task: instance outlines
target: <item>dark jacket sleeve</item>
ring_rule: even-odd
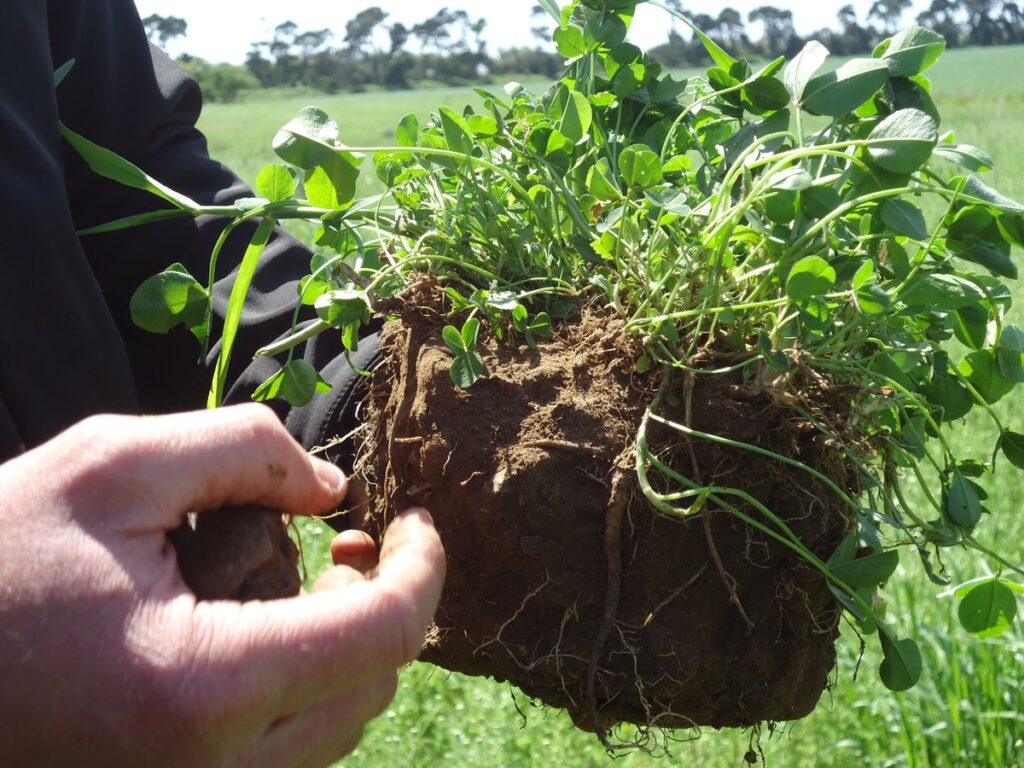
[[[160,51],[149,46],[132,0],[79,0],[49,4],[54,67],[74,58],[76,64],[58,90],[59,115],[71,129],[131,160],[161,182],[204,204],[225,204],[253,194],[232,172],[208,156],[205,139],[195,126],[201,107],[200,88]],[[197,362],[198,344],[180,328],[165,336],[149,334],[132,325],[129,313],[129,298],[142,281],[178,261],[204,283],[212,248],[226,221],[204,217],[197,220],[179,219],[108,235],[83,237],[81,243],[123,339],[142,410],[151,413],[203,407],[216,347],[207,361]],[[279,229],[265,251],[248,297],[232,360],[232,400],[245,399],[279,364],[271,359],[252,363],[253,351],[290,330],[299,279],[309,271],[309,250]],[[310,407],[289,410],[281,403],[274,404],[294,434],[310,447],[352,430],[360,380],[345,360],[337,334],[327,333],[308,345],[303,353],[334,385],[331,393],[319,396]],[[82,228],[162,206],[160,199],[97,177],[70,149],[66,151],[67,190],[76,226]],[[219,262],[215,296],[215,339],[239,261],[255,225],[232,234]],[[359,356],[361,365],[370,364],[375,348],[373,337],[364,340]]]

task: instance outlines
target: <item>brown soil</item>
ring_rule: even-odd
[[[838,609],[822,577],[789,550],[716,507],[681,520],[654,512],[636,486],[632,448],[644,412],[658,383],[632,374],[636,354],[627,348],[618,321],[590,313],[535,349],[481,338],[486,375],[468,391],[457,389],[449,377],[451,357],[440,338],[436,294],[421,285],[384,332],[385,364],[376,372],[368,405],[363,467],[374,504],[365,526],[376,536],[398,510],[414,504],[431,509],[448,555],[448,576],[434,631],[421,658],[452,670],[509,681],[547,704],[567,710],[587,728],[623,722],[669,727],[745,725],[803,717],[815,707],[834,665]],[[687,476],[745,490],[785,519],[812,551],[827,557],[846,529],[843,507],[827,488],[806,473],[747,451],[737,451],[662,428],[652,432],[652,449]],[[672,389],[685,402],[672,417],[700,430],[755,444],[821,468],[853,492],[856,482],[829,441],[761,387],[737,374],[683,380]]]
[[[176,550],[179,568],[184,581],[200,600],[226,599],[243,601],[272,599],[293,596],[299,593],[301,585],[298,568],[298,551],[288,534],[281,512],[248,506],[223,509],[198,515],[195,529],[185,524],[170,534],[169,538]]]

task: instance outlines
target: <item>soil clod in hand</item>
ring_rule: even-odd
[[[636,352],[615,318],[587,312],[535,348],[481,337],[479,346],[488,374],[466,391],[453,385],[449,372],[451,357],[439,334],[446,321],[419,296],[384,328],[386,363],[376,372],[369,400],[361,463],[373,505],[364,525],[376,537],[405,506],[422,505],[431,510],[448,555],[448,577],[432,637],[421,658],[452,670],[510,681],[528,694],[602,731],[616,721],[673,728],[700,725],[741,727],[802,717],[814,709],[834,665],[839,610],[823,577],[791,550],[710,502],[701,514],[671,518],[652,509],[637,487],[633,453],[637,430],[659,384],[634,372]],[[810,550],[826,558],[847,530],[846,510],[830,489],[807,473],[763,455],[689,437],[654,424],[649,433],[652,452],[679,473],[719,487],[742,489],[781,517]],[[700,375],[678,391],[688,402],[666,416],[707,432],[798,459],[848,487],[856,483],[843,458],[819,430],[802,428],[797,412],[736,371],[727,375]],[[746,515],[767,522],[740,498],[729,498]],[[829,393],[805,393],[828,401]]]
[[[293,596],[299,594],[301,583],[298,568],[298,550],[290,538],[281,512],[252,506],[240,506],[202,513],[197,517],[195,529],[186,523],[168,535],[177,553],[178,564],[184,580],[199,600],[267,600]]]

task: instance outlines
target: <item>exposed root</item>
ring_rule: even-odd
[[[586,698],[596,735],[606,749],[614,749],[607,739],[606,730],[602,725],[598,710],[595,689],[598,664],[604,652],[606,642],[617,617],[622,573],[621,550],[622,525],[632,492],[633,477],[631,472],[617,465],[613,472],[611,496],[606,521],[604,539],[604,550],[607,562],[607,583],[605,605],[602,622],[595,638],[586,680]]]
[[[720,576],[726,588],[730,601],[736,608],[747,627],[748,635],[754,632],[756,625],[749,617],[737,593],[737,581],[726,568],[715,544],[711,529],[710,514],[710,509],[706,505],[700,513],[710,554]]]

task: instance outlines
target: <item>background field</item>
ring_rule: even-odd
[[[768,766],[1024,766],[1024,635],[1019,630],[992,642],[972,641],[960,630],[951,601],[938,600],[909,555],[886,591],[895,608],[891,617],[900,627],[919,626],[926,667],[923,680],[911,693],[891,695],[877,681],[878,650],[870,644],[861,659],[858,637],[844,631],[832,687],[810,718],[759,734]],[[492,681],[470,679],[418,664],[407,670],[392,708],[368,729],[362,746],[344,765],[400,768],[441,765],[450,767],[551,766],[578,768],[611,764],[592,736],[575,731],[565,715],[533,707],[524,696]],[[337,118],[347,144],[391,143],[395,123],[409,111],[424,118],[440,104],[457,108],[480,101],[470,89],[440,89],[409,92],[276,99],[272,101],[209,105],[200,124],[210,139],[211,152],[251,183],[262,164],[275,161],[269,145],[276,130],[308,103],[316,103]],[[985,180],[1020,201],[1024,196],[1024,47],[953,50],[929,73],[946,130],[955,130],[957,140],[983,147],[996,159],[996,169]],[[634,753],[615,762],[630,768],[655,765],[740,766],[750,744],[751,733],[705,731],[696,741],[669,745],[670,755],[657,759]],[[997,482],[989,482],[991,518],[982,524],[980,537],[1011,551],[1019,562],[1024,560],[1023,479],[1004,463]],[[979,419],[961,427],[962,455],[986,458],[973,446],[992,443],[993,427]],[[304,527],[307,563],[313,573],[324,566],[328,532],[314,525]],[[1013,402],[1002,402],[999,411],[1008,426],[1024,432],[1024,418],[1018,394]],[[954,581],[977,576],[979,563],[947,562]],[[699,734],[676,733],[676,739],[691,739]],[[1013,313],[1018,324],[1024,324],[1019,307]]]

